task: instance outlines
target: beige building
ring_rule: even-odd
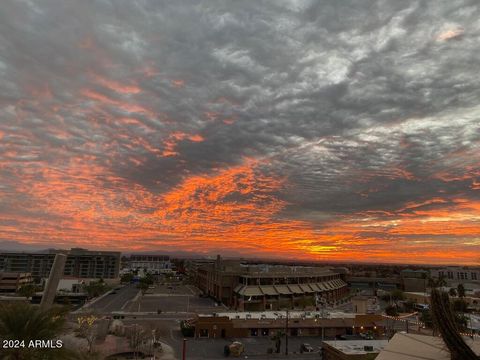
[[[198,315],[189,322],[195,327],[195,337],[202,338],[229,338],[252,337],[270,337],[279,331],[287,332],[289,336],[316,336],[328,338],[344,335],[351,335],[370,332],[379,336],[385,331],[381,315],[370,315],[339,312],[303,311],[289,311],[287,320],[287,311],[265,311],[263,312],[233,312],[217,313],[213,315]]]
[[[388,345],[388,340],[343,340],[339,341],[324,341],[322,344],[322,360],[372,360]]]
[[[349,291],[346,283],[341,279],[341,275],[325,267],[291,266],[266,264],[252,265],[243,264],[239,261],[224,260],[219,257],[214,263],[204,265],[197,269],[198,286],[202,291],[228,306],[239,311],[257,311],[291,309],[315,309],[325,305],[332,305],[347,296]]]
[[[447,350],[443,341],[440,337],[412,334],[400,333],[396,333],[385,348],[380,353],[375,360],[451,360],[450,354]],[[477,355],[480,355],[480,343],[479,339],[473,340],[469,338],[465,338],[466,342],[474,351]]]
[[[25,252],[0,252],[0,271],[8,272],[29,273],[38,281],[43,278],[48,278],[57,252],[67,254],[67,258],[63,276],[69,277],[114,279],[119,277],[120,256],[120,252],[106,251],[92,251],[80,248],[73,248],[69,250],[50,250],[46,252],[31,253]]]
[[[16,293],[22,286],[33,283],[33,279],[30,273],[8,272],[0,272],[0,293]]]

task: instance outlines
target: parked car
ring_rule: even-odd
[[[314,352],[314,351],[313,347],[309,344],[307,343],[303,343],[300,348],[300,353],[309,352],[307,353],[313,352]]]
[[[241,342],[235,341],[229,345],[229,351],[227,356],[230,355],[234,357],[239,357],[244,353],[245,349],[244,345]],[[227,353],[226,349],[224,349],[224,353],[226,354]]]

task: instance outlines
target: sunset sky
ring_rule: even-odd
[[[32,248],[69,247],[130,251],[189,252],[200,254],[318,260],[478,264],[480,259],[480,11],[479,1],[263,0],[247,1],[219,0],[163,1],[3,0],[0,9],[0,247],[28,245]]]

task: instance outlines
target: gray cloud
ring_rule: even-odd
[[[44,1],[5,1],[0,12],[0,140],[0,158],[9,165],[0,169],[5,197],[3,211],[13,202],[23,177],[45,167],[66,168],[74,157],[109,171],[104,186],[115,187],[113,177],[148,188],[153,193],[162,193],[179,185],[187,176],[213,174],[219,169],[242,164],[245,158],[261,159],[260,171],[288,179],[289,186],[276,196],[289,204],[281,216],[307,220],[320,229],[325,219],[368,211],[401,211],[406,204],[441,197],[447,200],[460,197],[478,200],[478,179],[480,127],[478,101],[480,94],[477,82],[480,29],[477,1],[314,1],[300,0],[240,2],[236,1]]]

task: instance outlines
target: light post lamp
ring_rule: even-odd
[[[153,341],[152,345],[153,359],[154,360],[155,360],[156,356],[155,354],[156,346],[156,340],[155,336],[156,332],[154,328],[152,331],[152,337]]]
[[[286,318],[285,335],[285,345],[286,343],[285,355],[288,355],[288,335],[289,317],[289,311],[287,308],[286,313]]]
[[[186,358],[186,344],[187,340],[185,337],[183,340],[183,347],[182,356],[182,360],[185,360]]]

